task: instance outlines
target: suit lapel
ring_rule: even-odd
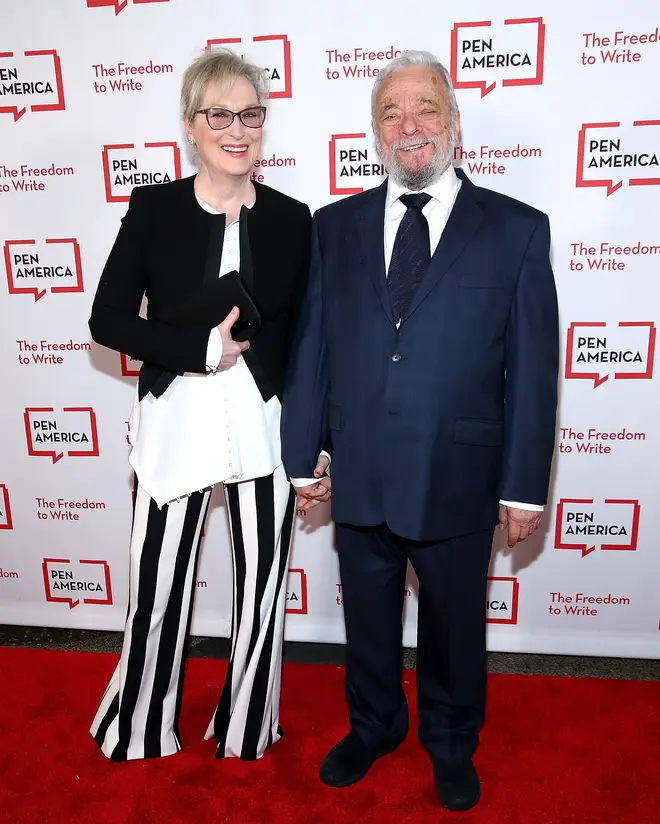
[[[372,190],[364,200],[356,216],[357,220],[356,226],[362,251],[361,261],[371,277],[376,294],[387,317],[391,323],[395,325],[392,313],[386,278],[383,235],[386,197],[387,193],[387,178],[380,186]]]
[[[239,242],[240,264],[240,274],[249,291],[252,291],[254,287],[254,271],[248,225],[248,218],[250,211],[247,207],[243,205],[240,210],[239,223]],[[256,208],[256,202],[252,209]]]
[[[267,257],[272,253],[271,235],[273,231],[273,213],[270,209],[270,221],[268,203],[268,189],[254,181],[256,196],[255,204],[249,210],[244,207],[241,211],[240,238],[240,273],[251,293],[256,297],[269,285],[269,281],[262,276],[272,269],[272,264]]]
[[[222,258],[226,225],[226,215],[206,212],[195,202],[194,176],[191,183],[190,209],[188,213],[190,217],[187,235],[191,241],[191,246],[198,254],[201,249],[205,250],[205,260],[202,269],[204,282],[217,280],[219,274]],[[249,290],[253,289],[254,269],[249,236],[253,228],[250,218],[251,212],[257,211],[257,223],[261,214],[256,205],[250,211],[243,205],[240,211],[239,222],[240,273]]]
[[[402,319],[402,324],[427,297],[454,264],[477,231],[485,215],[479,203],[478,189],[458,169],[458,175],[463,181],[447,223],[424,278],[416,291]]]

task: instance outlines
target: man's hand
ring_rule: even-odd
[[[240,342],[232,340],[231,331],[232,327],[240,315],[240,310],[235,306],[217,328],[221,334],[222,342],[222,356],[216,371],[225,371],[236,365],[237,359],[250,345],[249,341]]]
[[[500,504],[499,511],[499,523],[503,529],[507,529],[508,534],[507,541],[509,547],[512,548],[517,543],[526,539],[537,530],[541,522],[543,513],[539,511],[527,510],[510,507]]]
[[[330,477],[330,459],[326,454],[321,454],[318,458],[316,467],[314,471],[314,477],[320,478],[326,475]]]
[[[303,516],[310,509],[329,500],[331,495],[331,481],[329,477],[328,478],[330,461],[326,455],[320,455],[314,472],[314,476],[322,480],[314,484],[297,488],[297,514]]]

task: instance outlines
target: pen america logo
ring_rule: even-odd
[[[0,113],[12,114],[15,122],[29,111],[33,113],[42,112],[60,111],[65,109],[65,101],[60,58],[56,50],[25,51],[21,54],[13,52],[0,52]]]
[[[66,455],[70,457],[99,457],[99,447],[96,414],[92,407],[66,407],[58,411],[52,408],[25,408],[24,419],[28,455],[36,457],[50,457],[54,465]]]
[[[110,567],[106,560],[81,560],[76,564],[72,564],[71,559],[45,558],[42,563],[42,570],[46,601],[57,603],[66,603],[72,609],[81,603],[95,605],[113,605],[113,596]]]
[[[660,120],[636,120],[629,124],[617,121],[583,124],[578,135],[576,182],[576,188],[603,187],[608,197],[617,191],[626,183],[630,187],[660,185]]]
[[[8,487],[4,484],[0,484],[0,530],[9,530],[13,529],[13,524],[12,520],[11,507]]]
[[[84,288],[80,246],[76,238],[48,238],[42,242],[35,239],[17,240],[7,240],[4,245],[4,255],[9,295],[33,295],[35,303],[47,294],[58,295],[84,292]]]
[[[557,506],[555,525],[555,550],[577,550],[585,557],[596,550],[635,551],[637,547],[641,507],[637,499],[606,498],[602,501],[597,501],[593,498],[561,498]]]
[[[519,584],[518,579],[514,577],[488,577],[489,586],[487,600],[487,623],[514,625],[518,623]]]
[[[285,610],[287,614],[308,614],[308,601],[307,576],[304,569],[288,569],[288,575],[286,597],[286,608]]]
[[[133,188],[142,185],[167,183],[182,177],[180,151],[176,142],[154,142],[137,146],[133,144],[113,144],[104,146],[102,154],[106,198],[106,202],[128,202]]]
[[[115,16],[119,15],[129,4],[129,0],[87,0],[87,8],[98,8],[109,7],[114,8]],[[133,5],[138,5],[169,2],[169,0],[132,0]]]
[[[506,19],[501,23],[489,20],[455,23],[451,35],[451,58],[450,69],[455,89],[480,89],[482,98],[495,89],[499,82],[502,87],[538,85],[543,84],[545,33],[545,25],[542,17]]]
[[[256,36],[249,38],[233,38],[211,39],[207,40],[206,50],[210,50],[214,47],[224,47],[241,53],[245,48],[245,56],[252,60],[267,72],[270,82],[269,99],[292,98],[291,45],[286,34]]]
[[[337,134],[332,134],[329,143],[329,190],[331,195],[348,195],[357,194],[380,183],[385,173],[384,165],[378,161],[374,148],[365,133]]]
[[[580,379],[592,381],[595,389],[611,378],[615,380],[649,380],[653,378],[656,335],[656,323],[649,321],[623,321],[618,323],[594,322],[574,322],[569,325],[567,336],[565,375],[566,379]]]

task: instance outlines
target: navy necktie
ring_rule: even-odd
[[[395,239],[388,275],[388,291],[395,322],[399,322],[410,302],[415,290],[422,281],[430,261],[430,246],[428,222],[421,211],[432,197],[425,193],[401,195],[400,200],[406,207],[406,212],[399,225]]]

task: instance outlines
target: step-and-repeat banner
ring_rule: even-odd
[[[262,158],[254,165],[253,178],[306,201],[312,209],[378,184],[383,177],[370,134],[370,90],[380,68],[406,48],[431,50],[452,70],[462,114],[463,140],[455,159],[475,183],[523,200],[550,214],[553,239],[553,263],[561,302],[562,380],[556,459],[543,533],[509,551],[497,534],[487,601],[490,649],[660,658],[660,392],[655,360],[660,304],[660,16],[654,0],[581,0],[567,5],[551,0],[468,1],[411,8],[389,0],[279,1],[149,0],[3,0],[0,34],[0,240],[5,273],[0,292],[0,623],[122,629],[127,599],[127,563],[132,501],[127,423],[139,364],[91,343],[87,323],[95,287],[134,186],[171,180],[194,172],[178,114],[179,79],[188,63],[205,49],[226,45],[268,69],[272,91]],[[287,639],[343,642],[342,591],[328,510],[319,508],[296,528],[289,580]],[[228,636],[231,612],[231,563],[222,494],[216,489],[207,523],[197,584],[193,632]],[[404,643],[415,644],[416,583],[410,576],[404,619]]]

